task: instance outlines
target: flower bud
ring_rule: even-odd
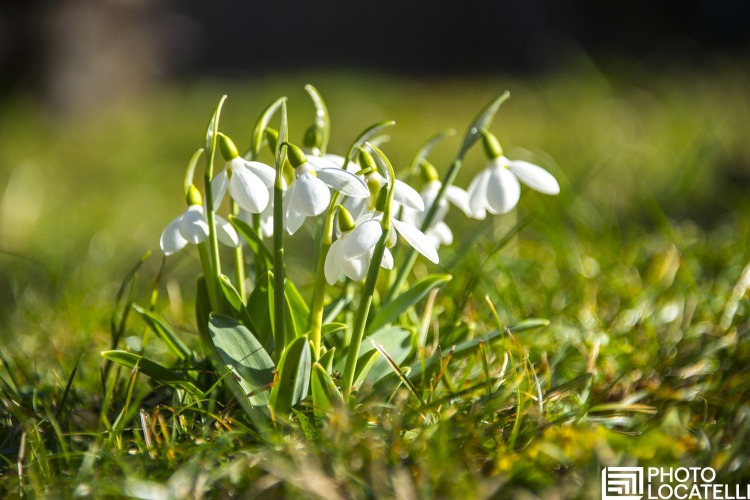
[[[502,148],[497,138],[487,130],[483,129],[479,132],[481,132],[483,139],[483,144],[485,153],[489,159],[493,160],[502,156],[503,154]]]
[[[378,193],[377,198],[375,205],[375,210],[380,212],[384,212],[387,203],[388,195],[388,185],[383,185],[380,189]]]
[[[287,146],[287,157],[292,166],[296,168],[303,164],[307,162],[306,156],[302,150],[298,147],[290,143],[285,143]]]
[[[374,175],[366,176],[367,185],[373,199],[377,195],[381,187],[381,183],[379,177]]]
[[[188,190],[186,197],[187,204],[190,206],[195,205],[202,205],[202,197],[200,192],[197,187],[192,183]]]
[[[323,138],[322,132],[319,128],[314,125],[312,125],[306,130],[303,143],[304,147],[310,150],[320,150]]]
[[[355,223],[350,213],[346,208],[341,205],[338,205],[338,223],[340,230],[344,233],[351,231],[355,228]]]
[[[360,148],[359,155],[359,163],[362,169],[367,169],[373,172],[377,172],[377,167],[374,159],[370,153],[361,149]]]
[[[278,131],[272,128],[267,127],[264,132],[269,148],[274,155],[275,155],[277,147],[278,137]]]
[[[422,159],[420,163],[422,177],[425,183],[429,183],[435,181],[439,181],[440,179],[438,174],[435,168],[428,160]]]
[[[219,147],[222,155],[225,161],[230,161],[239,156],[238,150],[235,144],[229,137],[224,134],[222,132],[218,133]]]

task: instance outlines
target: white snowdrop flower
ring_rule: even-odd
[[[381,187],[388,184],[388,180],[382,174],[378,172],[373,158],[369,153],[361,151],[359,156],[361,164],[370,170],[366,175],[361,176],[366,183],[371,193],[368,198],[350,198],[344,201],[344,205],[352,214],[356,218],[368,211],[374,209],[376,199]],[[394,212],[401,206],[416,211],[424,211],[424,204],[422,199],[417,191],[407,184],[400,180],[396,179],[394,186]],[[356,172],[362,170],[358,164],[353,162],[349,162],[347,169]],[[342,159],[339,165],[343,165],[343,157],[338,157]],[[352,170],[351,165],[355,166],[356,170]]]
[[[450,228],[444,221],[449,208],[449,202],[457,207],[468,216],[472,217],[472,213],[469,202],[469,196],[466,191],[456,186],[450,185],[446,190],[445,197],[441,202],[429,228],[424,233],[430,240],[435,248],[439,249],[440,245],[452,245],[453,234]],[[419,212],[405,208],[402,211],[402,219],[416,227],[421,227],[428,212],[434,203],[442,186],[435,172],[434,177],[425,186],[420,194],[426,210]]]
[[[324,212],[330,202],[330,194],[329,187],[347,196],[363,198],[370,195],[367,185],[358,177],[352,173],[342,169],[332,162],[322,157],[312,157],[312,162],[298,147],[288,144],[288,156],[291,163],[295,168],[294,179],[288,189],[284,201],[283,211],[285,216],[286,227],[289,234],[294,234],[304,222],[307,217],[316,216]]]
[[[472,181],[468,189],[471,210],[474,218],[484,219],[487,212],[494,214],[502,214],[510,212],[518,203],[520,196],[520,182],[537,191],[544,194],[555,195],[560,192],[559,184],[552,174],[541,167],[526,161],[510,160],[504,156],[495,138],[487,132],[484,136],[484,143],[489,157],[493,158],[487,167],[478,174]]]
[[[371,219],[355,225],[349,212],[339,205],[338,219],[340,231],[340,237],[332,243],[326,256],[324,268],[326,280],[331,286],[337,282],[343,275],[355,281],[360,281],[366,276],[374,249],[382,234],[382,229],[379,222]]]
[[[189,206],[186,211],[171,221],[163,231],[160,240],[160,247],[165,256],[169,256],[185,247],[188,243],[198,244],[206,240],[209,234],[209,228],[205,210],[200,201],[200,194],[195,186],[191,186],[188,196]],[[219,241],[228,246],[238,247],[241,242],[233,226],[227,221],[215,214],[217,236]]]
[[[225,168],[211,181],[214,206],[219,205],[227,189],[233,199],[241,209],[251,213],[261,213],[268,205],[275,179],[275,168],[260,162],[246,160],[239,156],[236,147],[229,137],[223,134],[219,134],[219,142],[221,151],[226,161]]]
[[[436,248],[431,240],[419,229],[411,223],[397,219],[391,215],[391,226],[394,230],[390,230],[388,246],[393,247],[397,242],[398,234],[411,246],[430,261],[437,264],[439,261],[439,257]],[[362,223],[367,220],[374,220],[381,221],[385,213],[376,208],[376,210],[367,212],[358,218],[357,223]]]

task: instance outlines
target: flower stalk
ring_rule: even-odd
[[[276,363],[280,361],[286,346],[285,329],[285,274],[283,241],[285,221],[283,207],[283,170],[287,154],[287,145],[286,140],[287,132],[287,117],[286,100],[281,102],[281,121],[279,129],[279,139],[277,143],[276,166],[276,174],[274,186],[274,233],[273,237],[274,251],[273,256],[274,278],[274,356]]]
[[[391,228],[391,213],[395,187],[395,174],[392,166],[386,156],[377,147],[367,144],[373,152],[377,162],[389,181],[386,203],[384,209],[384,214],[381,222],[382,234],[374,250],[354,323],[352,334],[352,339],[348,352],[344,371],[342,377],[342,394],[345,402],[349,401],[354,381],[354,374],[364,334],[369,311],[373,300],[373,295],[385,249],[388,242]]]

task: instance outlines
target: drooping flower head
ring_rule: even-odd
[[[200,192],[195,186],[191,185],[186,196],[188,204],[187,210],[171,221],[164,230],[160,238],[160,247],[165,256],[171,255],[182,249],[189,243],[198,245],[203,242],[209,236],[209,228],[206,216],[206,212],[202,204]],[[228,246],[237,247],[241,243],[233,226],[227,221],[215,214],[217,235],[219,241]]]
[[[340,233],[339,238],[333,242],[326,256],[324,269],[327,282],[332,285],[338,281],[343,275],[355,281],[360,281],[366,276],[376,245],[382,234],[381,224],[376,219],[365,220],[358,224],[354,222],[351,215],[343,206],[338,205],[338,222]],[[386,249],[380,265],[388,270],[393,268],[393,259],[389,250]]]
[[[322,157],[307,157],[302,150],[292,144],[288,144],[288,157],[291,164],[295,169],[294,178],[284,198],[283,212],[285,217],[287,231],[291,234],[295,233],[304,222],[305,218],[316,216],[324,212],[330,202],[330,188],[350,197],[364,198],[370,195],[366,185],[362,180],[352,173],[342,169],[332,162]]]
[[[473,217],[484,220],[487,212],[494,214],[502,214],[510,212],[518,203],[520,196],[520,181],[534,190],[544,194],[555,195],[559,193],[560,189],[557,180],[546,170],[529,162],[517,160],[510,160],[503,155],[502,149],[495,136],[483,130],[483,142],[486,154],[490,159],[490,164],[472,180],[468,189],[469,201]]]

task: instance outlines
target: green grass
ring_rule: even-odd
[[[723,483],[750,482],[747,442],[750,425],[750,308],[747,297],[750,268],[750,148],[744,126],[750,116],[747,69],[721,68],[706,74],[624,75],[614,79],[581,67],[568,74],[536,80],[494,78],[421,82],[366,75],[290,75],[247,82],[211,82],[164,89],[131,106],[67,120],[46,117],[30,102],[7,101],[0,111],[0,183],[6,186],[0,206],[0,390],[0,493],[4,496],[126,495],[161,498],[205,491],[209,496],[316,495],[323,497],[474,497],[531,493],[598,498],[600,470],[604,465],[712,466]],[[100,352],[111,347],[110,321],[119,284],[147,249],[156,250],[162,227],[183,209],[181,186],[184,166],[202,140],[205,124],[219,94],[229,93],[221,127],[239,142],[248,140],[253,122],[263,107],[281,94],[289,95],[292,139],[298,141],[312,114],[301,85],[313,82],[325,96],[334,122],[331,150],[341,152],[361,129],[384,118],[398,121],[384,149],[398,169],[407,165],[421,141],[450,126],[461,133],[483,103],[508,88],[514,97],[501,108],[493,127],[509,157],[533,159],[551,170],[561,182],[562,195],[548,198],[525,190],[517,213],[482,224],[452,210],[448,221],[463,230],[453,247],[441,250],[441,262],[455,278],[434,299],[428,345],[437,331],[444,356],[460,335],[480,335],[527,318],[548,318],[551,325],[506,336],[467,357],[450,361],[433,390],[428,379],[419,384],[426,407],[402,388],[385,406],[377,395],[360,394],[361,405],[317,428],[303,408],[292,420],[268,429],[252,429],[238,410],[219,406],[205,412],[179,406],[168,388],[155,386],[147,377],[116,368],[104,389]],[[198,345],[193,312],[196,253],[184,252],[168,259],[156,307],[191,345]],[[307,233],[290,239],[291,276],[309,298]],[[147,306],[161,260],[155,254],[145,263],[133,293],[134,302]],[[133,314],[125,324],[125,337],[144,337],[148,354],[169,364],[171,358]],[[479,264],[515,222],[529,216],[530,224],[480,269]],[[479,150],[470,153],[457,184],[464,187],[483,164]],[[432,159],[442,173],[458,146],[457,138],[439,146]],[[476,286],[466,308],[458,307],[468,285]],[[402,321],[421,320],[424,303]],[[421,261],[414,272],[442,271]]]

